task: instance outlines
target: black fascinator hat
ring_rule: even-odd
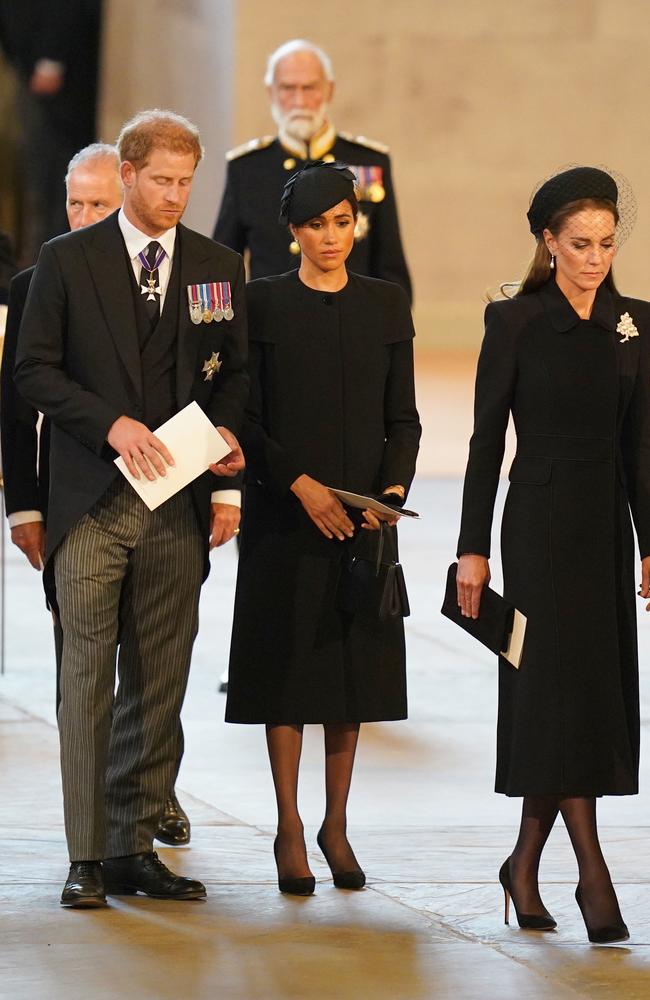
[[[616,239],[618,245],[625,240],[632,230],[636,219],[636,201],[630,185],[624,175],[605,167],[571,166],[560,171],[541,182],[533,193],[527,215],[531,232],[536,238],[540,238],[548,223],[559,210],[570,203],[587,199],[594,199],[611,203],[617,214]]]
[[[349,200],[355,217],[358,211],[358,206],[355,190],[356,179],[354,174],[346,165],[339,162],[307,161],[301,169],[291,176],[285,185],[282,195],[280,208],[279,223],[285,226],[291,224],[298,226],[313,218],[322,214],[343,200]]]
[[[559,173],[545,181],[534,194],[527,215],[532,233],[536,236],[540,236],[548,222],[557,211],[570,202],[590,198],[611,201],[615,207],[618,199],[618,187],[613,177],[604,171],[594,167],[576,167]]]

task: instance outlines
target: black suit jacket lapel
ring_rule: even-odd
[[[119,228],[117,212],[107,219],[93,227],[89,234],[89,240],[84,246],[90,272],[110,332],[128,375],[141,399],[143,395],[141,363],[130,277],[128,270],[129,264],[122,235]]]
[[[204,241],[195,239],[193,232],[180,224],[176,230],[181,262],[179,301],[176,384],[177,403],[180,410],[190,401],[192,388],[196,376],[199,352],[205,329],[204,325],[194,325],[190,319],[187,285],[219,280],[219,275],[215,273],[215,262],[214,255],[206,251]]]

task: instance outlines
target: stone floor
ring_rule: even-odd
[[[194,825],[190,848],[160,851],[167,864],[207,881],[207,902],[172,904],[138,897],[113,899],[107,911],[63,911],[57,900],[67,868],[60,802],[51,637],[36,575],[15,551],[8,551],[5,674],[0,679],[0,755],[3,779],[0,807],[0,997],[10,1000],[92,1000],[217,997],[226,1000],[491,1000],[499,998],[647,998],[650,994],[650,825],[648,726],[650,715],[650,620],[640,621],[645,752],[641,796],[602,802],[601,819],[606,851],[632,937],[626,946],[590,947],[573,895],[577,872],[563,827],[555,829],[541,868],[544,898],[558,920],[558,932],[537,936],[503,924],[503,898],[495,876],[513,842],[519,803],[493,795],[495,691],[495,663],[439,614],[445,570],[453,555],[460,491],[459,480],[424,480],[413,489],[411,505],[422,512],[422,521],[402,528],[402,551],[414,614],[408,621],[410,717],[407,723],[367,725],[362,735],[350,810],[351,840],[370,878],[367,890],[355,894],[334,890],[314,841],[323,805],[321,737],[316,726],[308,729],[301,778],[301,799],[317,886],[316,895],[303,901],[278,893],[271,850],[274,804],[261,729],[223,724],[224,698],[215,691],[227,648],[235,558],[232,546],[213,557],[213,572],[203,594],[201,628],[184,715],[187,750],[177,786]]]

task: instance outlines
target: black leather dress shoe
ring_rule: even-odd
[[[63,906],[88,908],[106,906],[107,904],[102,873],[102,863],[97,861],[72,862],[67,880],[64,887],[60,901]]]
[[[181,846],[189,843],[191,830],[189,818],[179,803],[174,790],[171,795],[166,801],[159,820],[159,825],[155,835],[155,839],[169,846]]]
[[[103,863],[104,882],[108,893],[118,895],[130,895],[141,892],[153,898],[184,900],[200,899],[206,896],[205,886],[199,881],[176,875],[166,867],[158,857],[157,853],[152,851],[118,858],[105,859]]]

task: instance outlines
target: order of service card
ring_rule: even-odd
[[[207,470],[210,464],[218,463],[232,450],[197,403],[193,401],[154,431],[155,435],[166,445],[174,460],[175,466],[166,466],[166,477],[157,476],[153,482],[140,473],[140,479],[133,478],[121,456],[115,459],[115,463],[130,484],[150,510],[154,510]]]

